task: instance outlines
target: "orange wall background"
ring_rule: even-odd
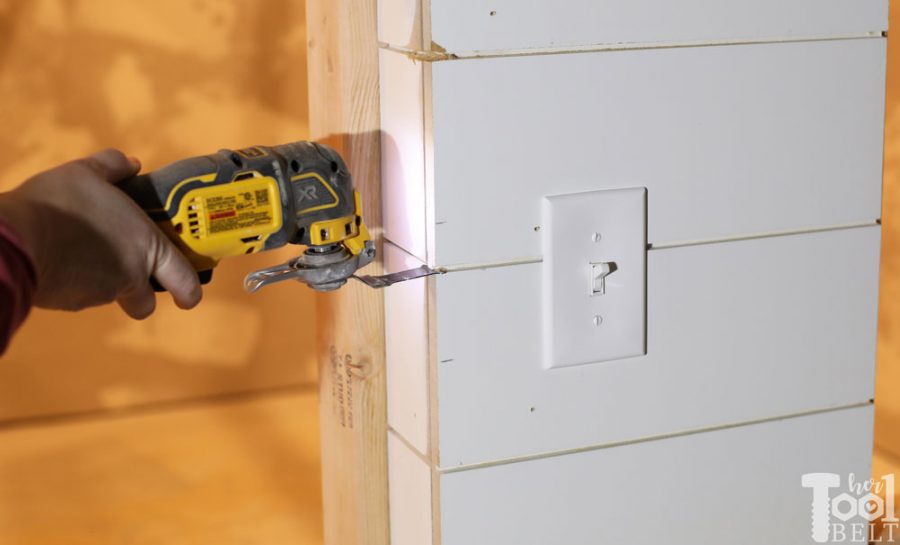
[[[304,2],[295,0],[0,0],[0,190],[11,188],[35,172],[111,145],[142,159],[146,171],[189,156],[213,152],[220,148],[279,143],[307,137],[307,109]],[[131,321],[114,305],[76,314],[35,310],[0,363],[0,420],[132,406],[176,399],[314,383],[316,379],[314,299],[310,290],[296,283],[273,286],[251,296],[242,292],[241,279],[248,271],[287,260],[296,249],[232,259],[219,267],[200,307],[183,313],[162,296],[156,314],[144,322]]]
[[[876,450],[900,463],[900,38],[900,0],[891,0],[890,22],[891,36],[888,41],[887,90],[884,172],[882,257],[876,392],[876,417],[875,436]]]

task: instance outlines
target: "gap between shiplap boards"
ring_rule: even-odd
[[[393,45],[385,42],[379,42],[380,48],[402,54],[419,61],[432,62],[484,58],[531,56],[595,52],[686,48],[779,43],[812,42],[882,38],[888,36],[886,31],[872,31],[859,33],[789,37],[687,41],[649,42],[633,42],[577,46],[504,50],[448,52],[437,44],[433,44],[434,51],[425,51]]]
[[[833,226],[802,229],[719,238],[680,242],[648,244],[648,251],[694,246],[725,243],[749,240],[781,237],[869,227],[880,225],[880,219],[869,222],[863,222]],[[459,264],[436,267],[442,273],[447,273],[477,270],[538,263],[542,263],[542,257],[529,257],[510,260],[469,264]],[[405,249],[388,240],[393,245],[411,256]]]
[[[447,474],[516,463],[549,458],[643,443],[744,427],[846,410],[866,407],[872,405],[874,400],[847,405],[763,418],[754,420],[693,429],[676,432],[590,446],[509,458],[471,464],[464,464],[457,466],[437,469],[440,474]]]

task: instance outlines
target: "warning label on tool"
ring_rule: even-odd
[[[225,196],[210,197],[206,199],[205,206],[208,216],[208,230],[210,234],[266,225],[273,223],[273,217],[267,190],[256,190]]]

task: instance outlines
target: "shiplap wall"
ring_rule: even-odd
[[[667,543],[797,543],[809,530],[809,500],[798,482],[807,471],[869,474],[880,229],[886,1],[718,2],[511,2],[383,0],[379,6],[383,165],[387,267],[398,270],[424,262],[450,272],[386,291],[389,426],[391,430],[392,535],[396,545],[417,544],[428,534],[434,544],[652,543],[654,525],[644,522],[656,512]],[[560,369],[542,366],[541,199],[546,195],[645,186],[648,200],[647,356]],[[749,489],[739,506],[711,499]],[[430,505],[428,525],[421,521],[421,503]],[[683,508],[666,510],[676,496]],[[650,512],[632,510],[643,501]]]

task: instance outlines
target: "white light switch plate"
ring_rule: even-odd
[[[543,288],[544,316],[543,339],[545,366],[555,368],[598,362],[642,355],[646,352],[646,188],[628,188],[546,197],[543,202]]]

